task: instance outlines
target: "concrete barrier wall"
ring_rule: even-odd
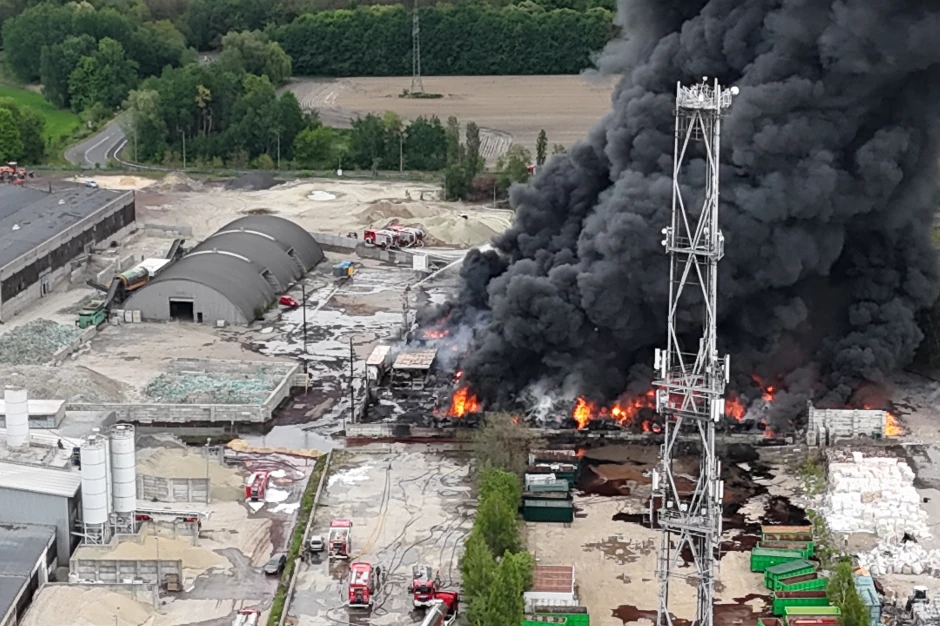
[[[367,258],[400,265],[405,265],[411,267],[413,263],[412,254],[408,252],[399,250],[384,250],[378,247],[368,246],[361,243],[355,249],[357,255],[363,258]]]
[[[89,411],[114,412],[118,421],[146,424],[205,422],[257,423],[261,424],[269,420],[272,414],[263,405],[175,404],[129,404],[107,403],[71,403],[66,406],[66,411]]]
[[[152,236],[176,236],[187,237],[192,236],[192,228],[188,226],[178,225],[165,225],[161,224],[145,223],[143,226],[145,233]]]
[[[123,560],[91,559],[72,559],[69,565],[70,571],[76,574],[79,582],[89,581],[112,584],[138,580],[148,584],[161,584],[161,579],[165,580],[166,574],[177,574],[183,581],[182,560]]]
[[[142,500],[172,503],[188,503],[195,502],[208,503],[209,485],[206,478],[166,478],[149,475],[137,474],[137,490],[138,498]]]
[[[338,235],[329,234],[325,233],[311,232],[314,240],[318,242],[323,249],[344,252],[351,252],[355,251],[358,244],[361,243],[361,240]]]
[[[53,363],[57,366],[62,364],[66,358],[97,335],[97,328],[92,326],[88,328],[75,340],[69,344],[58,349],[53,355]]]

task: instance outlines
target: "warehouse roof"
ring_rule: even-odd
[[[426,349],[424,350],[416,350],[404,352],[398,355],[393,365],[393,369],[418,370],[428,370],[433,363],[437,353],[437,349]]]
[[[73,497],[81,486],[81,478],[78,472],[41,466],[0,461],[0,489],[10,489],[64,497]]]
[[[301,263],[305,271],[311,270],[325,258],[322,250],[311,234],[295,223],[284,218],[272,215],[249,215],[237,219],[220,229],[219,233],[240,229],[256,231],[268,235],[277,241],[295,256]]]
[[[280,291],[286,291],[291,284],[301,277],[301,270],[299,265],[293,261],[286,250],[275,240],[269,236],[255,231],[239,231],[227,230],[215,234],[194,248],[192,252],[209,250],[228,251],[248,258],[262,267],[270,271],[278,282]]]
[[[257,317],[256,312],[258,308],[263,309],[277,297],[273,288],[262,276],[265,268],[245,257],[228,251],[210,251],[192,252],[165,270],[144,289],[150,289],[160,284],[170,281],[191,281],[205,286],[218,292],[240,310],[246,319],[250,321]]]
[[[33,570],[45,550],[49,546],[56,534],[56,526],[17,524],[0,524],[0,620],[7,616],[19,596],[28,583]]]
[[[0,269],[76,224],[89,217],[110,203],[129,192],[80,187],[50,193],[39,190],[10,185],[0,185]]]

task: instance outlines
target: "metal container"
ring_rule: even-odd
[[[137,505],[136,470],[135,427],[130,424],[117,424],[110,430],[111,444],[113,511],[122,515],[135,513]]]
[[[824,591],[801,591],[791,592],[779,591],[773,593],[772,610],[774,615],[781,616],[785,614],[785,609],[789,607],[825,607],[830,605],[827,593]]]
[[[813,573],[777,578],[772,582],[773,586],[771,589],[777,591],[812,591],[825,590],[828,585],[828,578],[822,577],[817,573]]]
[[[130,286],[148,278],[150,274],[149,270],[146,267],[138,266],[119,274],[118,278],[122,280],[126,286]]]
[[[17,388],[6,388],[4,394],[7,437],[7,445],[11,448],[20,448],[29,445],[29,430],[28,397],[26,389]]]
[[[108,522],[109,513],[108,492],[108,480],[106,440],[99,435],[91,435],[84,440],[81,449],[82,516],[85,525],[102,525]]]

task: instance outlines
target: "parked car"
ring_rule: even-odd
[[[309,538],[307,547],[310,552],[314,553],[318,553],[324,551],[326,543],[324,537],[320,535],[313,535]]]
[[[274,554],[263,567],[262,570],[265,574],[273,576],[275,575],[279,576],[284,570],[286,563],[286,554]]]
[[[91,179],[86,179],[84,183],[85,187],[92,188],[99,188],[99,185],[95,180]]]

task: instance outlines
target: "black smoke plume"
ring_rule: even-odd
[[[618,19],[625,36],[609,45],[597,62],[601,72],[621,74],[610,113],[569,154],[553,158],[529,185],[513,188],[510,199],[517,212],[513,227],[494,241],[496,251],[470,253],[462,268],[462,293],[449,305],[451,321],[476,326],[475,344],[462,363],[467,379],[484,402],[504,404],[533,382],[609,400],[650,380],[653,348],[665,345],[668,267],[660,233],[670,216],[676,82],[692,84],[706,76],[741,89],[722,127],[721,220],[727,252],[719,267],[720,343],[732,355],[733,387],[747,391],[754,375],[778,385],[780,406],[799,407],[809,396],[829,406],[849,402],[853,391],[908,364],[923,336],[914,315],[938,296],[937,258],[930,239],[932,215],[938,204],[938,121],[940,114],[940,3],[934,0],[620,0]],[[702,188],[704,166],[692,164],[685,184],[693,195]],[[684,319],[683,333],[694,331],[695,320]]]

